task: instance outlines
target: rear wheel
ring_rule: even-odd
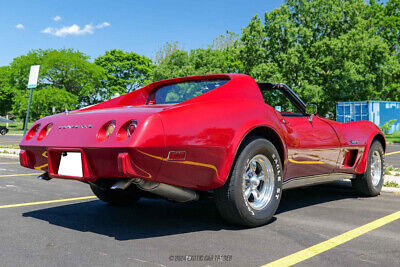
[[[368,157],[366,170],[364,174],[356,175],[356,178],[352,180],[352,185],[355,190],[361,195],[370,197],[379,195],[382,188],[383,183],[384,169],[384,151],[382,146],[380,142],[376,141],[371,145]]]
[[[101,200],[110,204],[123,206],[124,205],[131,205],[135,203],[140,199],[141,195],[141,190],[134,185],[129,186],[126,190],[118,189],[110,189],[112,183],[108,182],[101,182],[97,184],[91,184],[90,187],[93,193]]]
[[[0,133],[1,135],[5,135],[7,132],[7,130],[5,129],[1,129]]]
[[[216,201],[217,207],[222,217],[230,223],[243,226],[253,227],[263,225],[270,221],[275,213],[280,201],[282,184],[282,169],[279,155],[273,144],[267,140],[261,137],[251,137],[245,144],[236,161],[231,174],[224,186],[216,190]]]

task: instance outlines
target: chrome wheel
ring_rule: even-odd
[[[377,186],[379,183],[382,177],[382,161],[380,153],[378,151],[374,151],[373,156],[372,154],[370,169],[371,173],[372,181],[373,186]]]
[[[274,171],[272,165],[270,161],[266,156],[260,154],[255,156],[251,159],[246,167],[243,177],[243,195],[245,199],[249,206],[256,210],[260,210],[266,207],[271,198],[273,194],[274,186]]]

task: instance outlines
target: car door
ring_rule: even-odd
[[[317,116],[283,116],[283,124],[287,132],[286,141],[288,152],[288,157],[287,157],[285,178],[288,179],[299,177],[327,174],[332,173],[336,167],[340,149],[340,142],[334,129],[325,121]]]

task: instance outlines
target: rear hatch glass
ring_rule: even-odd
[[[230,80],[224,79],[220,79],[216,80],[203,80],[183,82],[171,84],[164,85],[154,89],[150,94],[148,98],[147,105],[158,104],[175,104],[183,102],[208,92],[227,83]]]

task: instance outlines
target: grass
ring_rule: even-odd
[[[17,144],[2,144],[1,146],[0,144],[0,149],[20,149],[19,145]]]
[[[392,134],[389,134],[385,135],[386,139],[387,142],[394,143],[400,143],[400,132],[396,132]]]
[[[8,134],[23,134],[23,122],[16,122],[14,123],[10,123],[8,128],[9,130]],[[27,129],[29,129],[33,124],[33,122],[29,122],[28,125]],[[0,125],[3,126],[7,126],[4,124]]]
[[[386,181],[383,185],[383,186],[388,187],[393,187],[398,188],[400,187],[398,183],[391,181],[387,182]]]

